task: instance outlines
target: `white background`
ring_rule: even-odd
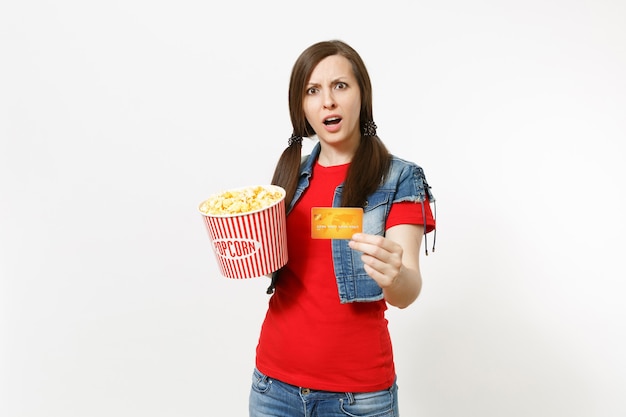
[[[422,257],[424,288],[419,300],[407,310],[388,310],[396,357],[402,415],[437,417],[474,416],[626,416],[625,229],[626,3],[617,0],[439,1],[208,2],[204,1],[3,1],[0,14],[0,415],[9,417],[192,416],[245,416],[258,331],[267,305],[267,279],[230,280],[220,276],[196,205],[209,194],[230,187],[269,182],[275,162],[291,132],[287,104],[288,79],[294,60],[303,49],[316,41],[339,38],[357,48],[368,66],[374,87],[374,112],[379,134],[393,153],[421,164],[437,198],[439,228],[436,253]]]

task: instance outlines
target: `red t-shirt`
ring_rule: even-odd
[[[386,304],[385,300],[340,304],[332,260],[331,241],[326,239],[312,239],[310,221],[311,207],[331,207],[335,188],[344,181],[349,164],[329,167],[323,167],[316,163],[310,185],[288,216],[287,223],[289,261],[279,277],[275,292],[271,298],[257,348],[256,366],[264,374],[290,384],[313,389],[340,392],[371,392],[385,389],[392,385],[395,377],[392,347],[385,316]],[[423,225],[422,204],[408,202],[393,204],[386,226],[404,223]],[[434,223],[429,204],[425,204],[427,216],[427,229],[433,229]]]

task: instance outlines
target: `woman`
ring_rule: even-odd
[[[315,43],[305,50],[294,64],[289,87],[289,102],[293,134],[277,165],[272,182],[286,189],[288,247],[289,263],[272,277],[269,306],[260,334],[249,405],[251,417],[286,416],[398,416],[396,374],[385,312],[388,304],[404,309],[415,301],[421,290],[422,280],[419,267],[419,255],[422,237],[436,226],[428,204],[434,200],[420,166],[391,155],[376,134],[372,111],[372,95],[369,76],[361,58],[355,50],[339,40]],[[332,206],[363,207],[363,232],[354,234],[351,239],[312,239],[311,234],[311,208]],[[320,140],[306,158],[301,156],[302,137],[315,136]]]

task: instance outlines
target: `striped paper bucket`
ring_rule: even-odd
[[[282,198],[271,205],[262,209],[241,214],[212,215],[201,212],[221,274],[225,277],[238,279],[260,277],[271,273],[279,269],[287,263],[288,258],[286,236],[285,191],[281,187],[273,186],[262,186],[273,191],[278,191],[282,193]]]

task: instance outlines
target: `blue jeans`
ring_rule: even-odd
[[[399,417],[396,382],[386,390],[367,393],[350,393],[319,391],[290,385],[269,377],[254,369],[249,402],[249,417],[256,417],[395,417]]]

